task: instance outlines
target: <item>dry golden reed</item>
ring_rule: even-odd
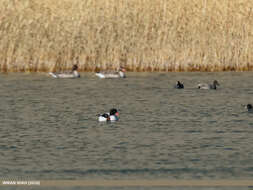
[[[5,72],[36,72],[59,71],[71,68],[73,64],[78,64],[81,71],[91,71],[107,69],[115,69],[123,65],[130,71],[222,71],[235,70],[240,71],[253,70],[253,0],[247,0],[0,0],[0,71]]]

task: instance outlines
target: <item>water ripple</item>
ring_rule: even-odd
[[[128,78],[121,80],[101,80],[88,73],[82,73],[82,78],[75,80],[54,80],[44,75],[25,75],[19,74],[1,75],[0,122],[0,176],[4,177],[9,176],[16,177],[31,176],[44,179],[90,179],[139,178],[158,179],[162,178],[189,179],[204,179],[249,178],[253,176],[252,168],[253,162],[251,158],[253,154],[252,144],[253,122],[251,114],[244,110],[241,104],[253,103],[252,92],[251,73],[155,73],[147,74],[130,73]],[[107,112],[112,107],[119,108],[120,120],[114,123],[98,123],[97,114]],[[202,91],[195,87],[200,82],[211,81],[215,78],[221,83],[220,88],[216,91]],[[185,89],[181,90],[174,89],[173,86],[179,78],[184,82]],[[241,87],[241,79],[245,81]]]

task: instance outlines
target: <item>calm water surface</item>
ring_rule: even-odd
[[[15,74],[1,75],[0,93],[0,177],[43,179],[182,179],[253,179],[253,113],[248,113],[240,104],[253,103],[253,72],[247,72],[241,73],[233,72],[225,73],[128,73],[128,79],[100,79],[89,73],[81,73],[81,79],[54,79],[42,74]],[[106,112],[113,107],[118,108],[120,113],[120,120],[115,123],[97,123],[97,114]],[[200,90],[195,87],[201,82],[212,82],[215,78],[221,85],[218,90]],[[182,90],[174,89],[173,86],[177,80],[183,81],[186,88]]]

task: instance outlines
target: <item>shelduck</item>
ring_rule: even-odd
[[[71,72],[67,73],[54,73],[50,72],[49,74],[54,78],[80,78],[80,75],[77,70],[78,68],[78,66],[77,65],[73,65],[72,70]]]

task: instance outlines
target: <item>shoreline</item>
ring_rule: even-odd
[[[152,69],[154,70],[149,69],[145,70],[135,69],[128,69],[127,67],[126,72],[129,73],[212,73],[219,72],[217,73],[228,72],[252,72],[253,70],[253,66],[252,68],[236,69],[215,69],[217,70],[211,69],[202,69],[178,70],[168,70]],[[20,70],[16,71],[10,70],[0,70],[0,73],[4,74],[15,73],[43,73],[56,72],[60,72],[71,71],[71,68],[67,68],[65,69],[58,69],[52,70],[54,71],[47,69],[46,71],[45,69],[41,70],[36,70],[32,69],[28,70]],[[93,73],[101,71],[105,71],[107,70],[97,69],[78,69],[78,72],[83,73]],[[107,69],[112,71],[115,70],[116,72],[116,69]]]

